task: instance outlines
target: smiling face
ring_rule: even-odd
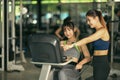
[[[69,39],[73,37],[74,35],[74,30],[71,28],[67,26],[65,26],[64,29],[64,35]]]
[[[86,17],[88,26],[89,24],[91,28],[95,28],[97,23],[98,23],[98,18],[97,17],[87,16]]]

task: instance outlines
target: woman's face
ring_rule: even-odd
[[[64,28],[64,34],[68,39],[73,37],[74,35],[74,30],[67,26],[65,27]]]
[[[88,16],[86,16],[88,26],[89,24],[91,28],[95,28],[95,26],[97,22],[97,21],[96,17]]]

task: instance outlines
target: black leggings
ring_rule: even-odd
[[[110,70],[110,68],[108,60],[108,56],[106,55],[104,56],[94,56],[93,59],[93,74],[94,80],[107,80]]]

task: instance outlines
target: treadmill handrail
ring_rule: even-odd
[[[62,66],[66,65],[74,60],[73,59],[74,58],[69,59],[68,61],[61,63],[50,63],[38,62],[31,61],[31,63],[36,64],[45,64],[57,66]]]

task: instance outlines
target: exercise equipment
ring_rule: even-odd
[[[64,58],[64,55],[62,51],[63,51],[60,46],[59,40],[56,36],[47,34],[34,34],[36,35],[31,35],[29,38],[29,46],[32,57],[32,62],[30,62],[36,65],[42,65],[42,68],[40,74],[39,80],[48,80],[48,77],[50,73],[52,66],[63,66],[71,62],[72,62],[72,58],[66,62]]]

